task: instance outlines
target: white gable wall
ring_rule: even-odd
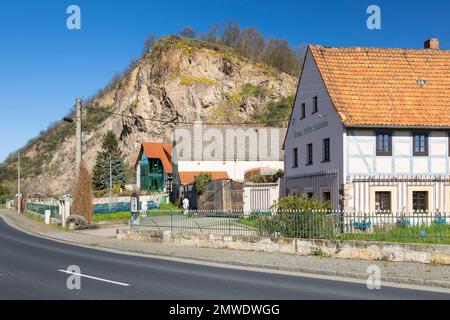
[[[304,68],[285,143],[285,155],[286,189],[295,189],[295,178],[299,176],[318,173],[330,170],[338,170],[342,173],[344,150],[343,143],[344,128],[341,120],[331,101],[316,64],[309,51],[308,51],[305,62]],[[330,144],[331,162],[322,162],[323,156],[323,139],[330,138]],[[313,143],[313,165],[306,165],[307,161],[307,144]],[[318,112],[313,115],[313,97],[318,96]],[[294,163],[294,148],[298,148],[298,168],[293,167]],[[302,103],[306,103],[306,117],[301,120],[301,107]],[[342,182],[342,174],[340,179]]]

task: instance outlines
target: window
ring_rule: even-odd
[[[376,135],[376,152],[377,156],[392,156],[392,133],[390,132],[377,132]]]
[[[293,151],[293,168],[298,168],[298,148],[294,148]]]
[[[313,146],[312,144],[308,144],[307,147],[307,163],[305,164],[309,165],[312,165],[313,163]]]
[[[329,162],[330,160],[330,138],[326,138],[328,139],[323,139],[323,162]]]
[[[416,156],[428,156],[428,134],[423,132],[417,132],[413,134],[413,155]]]
[[[420,211],[428,211],[428,192],[426,191],[413,191],[412,200],[413,211],[417,212]]]
[[[301,115],[300,119],[304,119],[306,116],[306,105],[307,104],[303,103],[301,105]]]
[[[312,192],[308,192],[307,191],[306,196],[308,199],[312,199],[314,197],[314,193]]]
[[[375,210],[378,212],[391,212],[391,192],[382,191],[380,192],[375,192]]]
[[[318,112],[318,97],[316,96],[314,97],[313,98],[313,112],[312,112],[313,114]]]
[[[323,202],[326,202],[331,201],[331,192],[329,191],[325,192],[323,192],[322,196]]]
[[[141,190],[146,191],[163,191],[165,187],[164,178],[163,172],[164,174],[163,166],[161,160],[156,158],[148,159],[145,157],[141,162],[141,173],[140,171]]]

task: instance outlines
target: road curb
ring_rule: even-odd
[[[245,262],[225,261],[211,259],[194,256],[174,254],[152,253],[146,252],[139,250],[135,250],[99,244],[93,245],[84,244],[47,235],[27,228],[21,225],[13,218],[7,214],[0,214],[9,226],[25,233],[46,239],[80,247],[105,251],[126,254],[136,254],[142,256],[168,258],[185,260],[186,264],[192,261],[219,264],[239,267],[259,269],[261,271],[284,271],[288,272],[327,276],[331,277],[346,278],[362,281],[367,279],[370,274],[340,271],[329,271],[298,267],[278,266],[262,264],[257,264]],[[432,288],[450,289],[450,282],[412,278],[404,278],[389,276],[382,276],[380,280],[388,285],[393,284],[419,286]]]

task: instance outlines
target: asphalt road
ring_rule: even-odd
[[[368,290],[364,284],[269,273],[256,272],[200,265],[147,257],[125,255],[74,246],[32,236],[12,228],[0,219],[0,299],[153,299],[196,300],[229,299],[233,300],[284,299],[450,299],[450,294],[396,288],[383,286],[381,290]],[[66,282],[71,275],[57,270],[64,270],[73,265],[79,266],[81,275],[81,290],[68,290]]]

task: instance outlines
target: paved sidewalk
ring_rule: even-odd
[[[450,266],[430,265],[415,263],[348,260],[276,253],[253,252],[222,249],[198,248],[168,244],[154,243],[134,240],[132,241],[116,240],[115,235],[116,228],[112,225],[102,229],[77,232],[67,231],[52,225],[48,226],[12,211],[0,210],[0,215],[10,225],[28,232],[66,242],[99,248],[111,249],[136,253],[175,257],[226,264],[289,271],[356,278],[361,279],[368,279],[367,269],[371,264],[381,267],[382,281],[450,288]]]

